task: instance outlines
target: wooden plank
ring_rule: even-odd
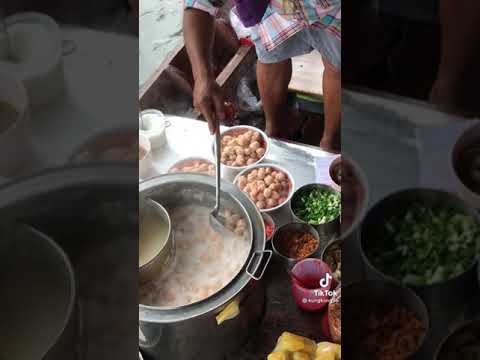
[[[292,61],[292,78],[289,87],[290,91],[305,93],[317,97],[323,97],[323,81],[322,77],[324,69],[323,61],[319,52],[314,51],[309,54],[293,58]]]

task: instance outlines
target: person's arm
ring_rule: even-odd
[[[214,18],[211,12],[204,11],[197,8],[187,7],[184,12],[183,28],[185,44],[191,64],[195,82],[193,95],[195,108],[201,112],[208,122],[210,131],[213,135],[220,121],[224,120],[224,97],[220,88],[216,81],[214,72],[212,66],[212,55],[214,40]]]

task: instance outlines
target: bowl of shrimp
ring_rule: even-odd
[[[294,180],[290,172],[278,165],[265,163],[267,164],[261,164],[253,165],[241,171],[235,178],[233,183],[247,194],[261,212],[270,212],[278,209],[288,203],[292,196],[295,185]]]
[[[269,150],[269,140],[267,135],[263,131],[251,126],[242,125],[229,128],[221,133],[221,160],[222,168],[227,170],[227,172],[236,174],[240,171],[252,165],[256,165],[264,160]],[[214,144],[212,144],[212,152],[214,156]]]

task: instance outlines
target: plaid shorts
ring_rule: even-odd
[[[298,32],[283,42],[272,50],[268,51],[263,44],[260,37],[254,37],[254,41],[258,58],[261,63],[277,63],[293,57],[303,55],[309,53],[315,49],[320,52],[323,58],[336,68],[341,70],[341,39],[331,33],[320,27],[310,26]]]

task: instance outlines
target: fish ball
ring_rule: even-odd
[[[246,179],[239,179],[238,182],[238,186],[243,189],[244,188],[246,187],[247,181]]]
[[[267,199],[271,197],[272,193],[272,190],[268,188],[266,189],[265,189],[263,193],[265,197],[266,199],[267,197]]]
[[[251,146],[249,146],[251,150],[256,151],[259,147],[260,149],[260,143],[258,141],[254,141],[249,145]]]
[[[280,181],[284,181],[286,179],[286,175],[282,172],[279,172],[276,176],[276,180],[282,182]]]
[[[260,181],[257,185],[258,190],[263,192],[266,188],[266,187],[263,181]]]
[[[262,138],[261,134],[258,132],[254,132],[252,135],[252,140],[256,141],[260,141]]]
[[[262,157],[265,153],[265,148],[261,147],[257,149],[256,152],[256,153],[258,157]]]
[[[266,204],[268,208],[270,208],[274,207],[278,205],[277,200],[270,198],[268,198]]]
[[[265,175],[265,170],[264,168],[260,168],[258,171],[257,176],[258,179],[262,180],[264,179],[266,174]]]
[[[264,201],[257,201],[256,206],[260,209],[264,209],[266,205]]]
[[[269,175],[265,177],[264,180],[265,184],[268,185],[272,184],[273,182],[273,177],[270,175]]]
[[[248,145],[249,141],[243,136],[239,136],[237,140],[238,144],[243,147],[247,145]]]
[[[244,153],[244,149],[240,146],[235,146],[234,150],[237,155],[243,155]]]

